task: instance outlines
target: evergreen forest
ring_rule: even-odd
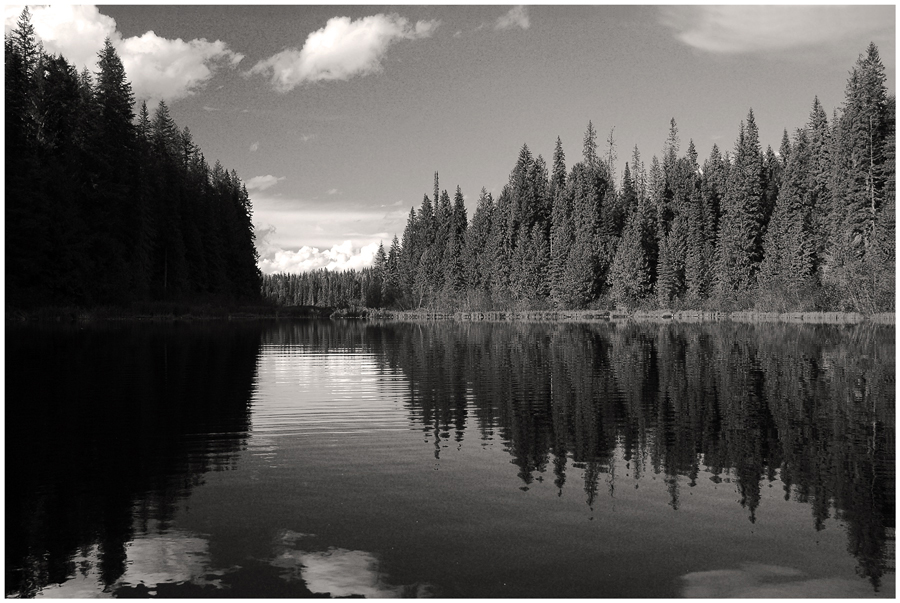
[[[578,162],[569,166],[559,137],[550,163],[523,144],[506,184],[496,199],[483,188],[470,222],[459,186],[451,198],[435,174],[433,196],[425,195],[418,210],[412,208],[401,240],[395,236],[387,251],[382,243],[372,268],[355,271],[265,275],[262,295],[282,305],[354,306],[450,310],[623,308],[788,311],[894,311],[895,270],[895,96],[887,94],[885,68],[873,43],[851,69],[842,106],[829,117],[817,97],[813,100],[807,123],[791,132],[785,130],[777,153],[770,147],[762,150],[753,110],[740,124],[733,150],[714,147],[702,163],[691,140],[684,149],[674,118],[660,156],[646,162],[636,146],[620,177],[616,177],[616,146],[611,134],[606,149],[598,148],[597,131],[589,121]]]
[[[239,177],[219,164],[209,166],[187,127],[179,129],[162,101],[151,114],[144,101],[135,116],[135,98],[119,57],[108,38],[99,53],[99,72],[78,71],[62,56],[47,55],[36,37],[27,7],[5,42],[6,206],[6,308],[125,305],[136,302],[179,301],[222,303],[259,299],[261,276],[257,266],[250,199]]]

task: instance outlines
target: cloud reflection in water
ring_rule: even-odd
[[[856,598],[873,596],[871,589],[866,582],[837,578],[811,578],[799,570],[788,567],[751,563],[744,563],[737,569],[723,569],[689,573],[681,577],[682,585],[682,596],[688,598]],[[881,593],[892,593],[894,588],[883,588]]]
[[[85,554],[74,556],[73,563],[77,569],[67,582],[45,586],[36,597],[65,598],[105,598],[112,597],[117,588],[142,584],[152,591],[159,584],[191,583],[200,586],[210,586],[217,589],[223,588],[220,577],[226,572],[209,570],[210,564],[207,540],[183,531],[172,530],[164,534],[152,534],[134,540],[127,545],[127,560],[125,573],[105,591],[100,574],[100,561],[101,553],[97,545],[92,546]]]
[[[303,580],[310,591],[319,594],[328,594],[332,597],[363,596],[367,598],[424,597],[432,596],[430,586],[423,584],[393,586],[387,583],[386,576],[378,570],[378,559],[374,554],[364,551],[330,547],[325,551],[306,552],[292,547],[306,535],[287,530],[281,534],[282,546],[276,547],[276,555],[272,562],[273,566],[287,570],[280,576],[287,581]]]

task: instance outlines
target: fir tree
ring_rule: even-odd
[[[864,256],[873,229],[876,214],[883,201],[884,181],[882,170],[884,143],[888,128],[888,107],[885,70],[876,47],[871,43],[864,55],[860,55],[847,83],[843,113],[835,124],[836,138],[833,148],[832,205],[829,215],[829,238],[833,259],[828,263],[832,266],[841,265]]]
[[[799,130],[791,146],[791,152],[785,171],[775,210],[765,237],[764,255],[759,274],[759,286],[766,290],[779,292],[788,287],[796,288],[808,283],[813,274],[815,246],[810,227],[809,201],[811,180],[809,176],[812,159],[808,136],[806,130]]]
[[[564,192],[566,184],[566,174],[565,155],[562,146],[561,140],[558,136],[553,156],[553,163],[552,174],[550,180],[550,188],[549,192],[550,196],[551,204],[555,204],[556,197]]]
[[[491,235],[491,225],[493,209],[493,201],[491,195],[483,187],[470,225],[466,230],[464,252],[463,252],[466,282],[473,292],[487,293],[490,274],[489,240]]]
[[[648,225],[646,221],[647,214],[643,209],[634,189],[628,162],[626,163],[623,179],[622,194],[627,215],[627,221],[611,267],[608,279],[613,299],[620,305],[631,306],[649,295],[652,286],[651,269],[644,243],[647,236]]]
[[[716,265],[717,289],[720,294],[744,293],[754,286],[759,263],[762,255],[761,241],[763,220],[762,203],[762,161],[755,122],[751,109],[746,124],[742,123],[735,149],[735,162],[730,170],[722,203],[722,214],[717,249]]]

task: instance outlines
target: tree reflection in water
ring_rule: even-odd
[[[126,544],[134,539],[134,530],[166,532],[180,501],[185,499],[208,471],[232,470],[250,428],[249,402],[260,345],[259,327],[247,326],[224,329],[212,325],[170,325],[92,325],[88,328],[7,329],[6,346],[6,444],[6,593],[26,597],[35,595],[44,586],[63,582],[76,571],[74,558],[95,559],[97,568],[80,567],[81,572],[96,571],[107,589],[126,572]]]
[[[816,529],[831,515],[846,523],[849,551],[858,561],[858,572],[878,588],[889,561],[888,533],[894,530],[894,350],[893,327],[719,323],[715,324],[633,323],[557,324],[456,323],[396,323],[370,328],[370,340],[387,344],[381,349],[390,367],[401,369],[410,380],[409,416],[434,438],[436,447],[454,429],[459,442],[467,421],[473,420],[483,440],[497,433],[511,456],[525,490],[551,466],[560,495],[567,484],[567,464],[583,470],[586,502],[592,508],[604,485],[611,496],[615,487],[615,456],[620,450],[637,480],[646,466],[655,474],[663,474],[673,509],[678,509],[682,486],[694,487],[701,469],[735,482],[749,520],[755,523],[763,483],[783,482],[786,498],[809,504]]]
[[[386,379],[404,375],[409,388],[404,411],[438,463],[445,448],[460,447],[467,436],[486,446],[500,445],[510,456],[519,486],[526,491],[552,476],[554,492],[580,488],[592,515],[601,497],[616,496],[624,478],[615,474],[624,467],[636,487],[642,478],[660,475],[675,510],[702,476],[734,483],[749,521],[757,521],[763,486],[782,482],[785,499],[808,504],[814,527],[822,530],[829,517],[843,522],[858,571],[877,589],[886,570],[893,567],[894,493],[894,328],[870,326],[633,323],[507,323],[303,321],[261,325],[133,325],[7,330],[6,594],[29,596],[78,572],[97,576],[107,589],[125,574],[127,546],[139,532],[169,532],[178,507],[207,472],[233,469],[252,432],[250,404],[261,347],[273,346],[323,354],[370,353]],[[745,569],[727,569],[747,584],[768,581]],[[691,588],[709,588],[709,572],[689,575]],[[342,554],[341,559],[368,568],[369,557]]]

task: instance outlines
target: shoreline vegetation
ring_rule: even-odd
[[[553,310],[446,311],[431,309],[405,310],[388,310],[380,308],[338,308],[311,306],[293,306],[287,307],[264,304],[241,306],[181,304],[177,303],[155,303],[121,307],[78,308],[74,307],[50,307],[26,310],[6,309],[6,324],[57,323],[85,324],[94,322],[137,321],[171,322],[176,321],[230,321],[284,319],[357,319],[414,322],[456,321],[461,322],[614,322],[622,321],[696,323],[725,321],[766,323],[779,322],[797,324],[849,324],[870,323],[895,325],[895,312],[871,313],[824,311],[803,312],[721,311],[699,310],[627,310],[621,309]]]
[[[762,148],[752,108],[742,123],[732,152],[715,146],[703,164],[691,140],[684,153],[674,117],[661,156],[645,163],[637,146],[619,178],[615,143],[611,131],[605,153],[589,120],[580,160],[569,166],[559,137],[550,163],[524,146],[497,199],[484,188],[470,217],[460,186],[452,199],[435,172],[433,196],[424,195],[420,209],[411,208],[403,236],[378,249],[370,268],[262,275],[255,240],[252,203],[242,179],[216,162],[210,166],[187,127],[180,129],[161,100],[152,116],[145,102],[138,109],[121,61],[108,38],[98,54],[99,73],[80,72],[63,57],[44,53],[26,7],[5,43],[6,155],[6,253],[5,304],[7,322],[76,322],[98,320],[368,317],[372,318],[486,320],[721,320],[777,320],[789,322],[857,322],[895,311],[895,97],[887,93],[885,69],[874,43],[860,56],[848,80],[844,103],[830,118],[815,97],[808,122],[790,135],[785,128],[779,152]]]
[[[592,122],[588,121],[580,156],[566,155],[559,137],[549,162],[523,145],[507,182],[498,195],[483,188],[472,213],[460,188],[443,191],[436,171],[432,196],[425,194],[418,210],[412,206],[403,235],[378,248],[371,269],[267,274],[262,279],[262,296],[284,306],[307,305],[384,308],[397,311],[418,309],[502,311],[506,309],[550,311],[603,309],[792,312],[856,312],[868,315],[895,310],[895,97],[887,92],[885,69],[874,44],[870,44],[850,72],[843,103],[830,115],[815,96],[807,123],[792,131],[784,129],[779,150],[763,147],[752,107],[740,127],[732,150],[713,147],[707,160],[700,157],[692,139],[684,143],[673,117],[661,155],[646,161],[636,146],[621,175],[612,131],[604,149]]]

